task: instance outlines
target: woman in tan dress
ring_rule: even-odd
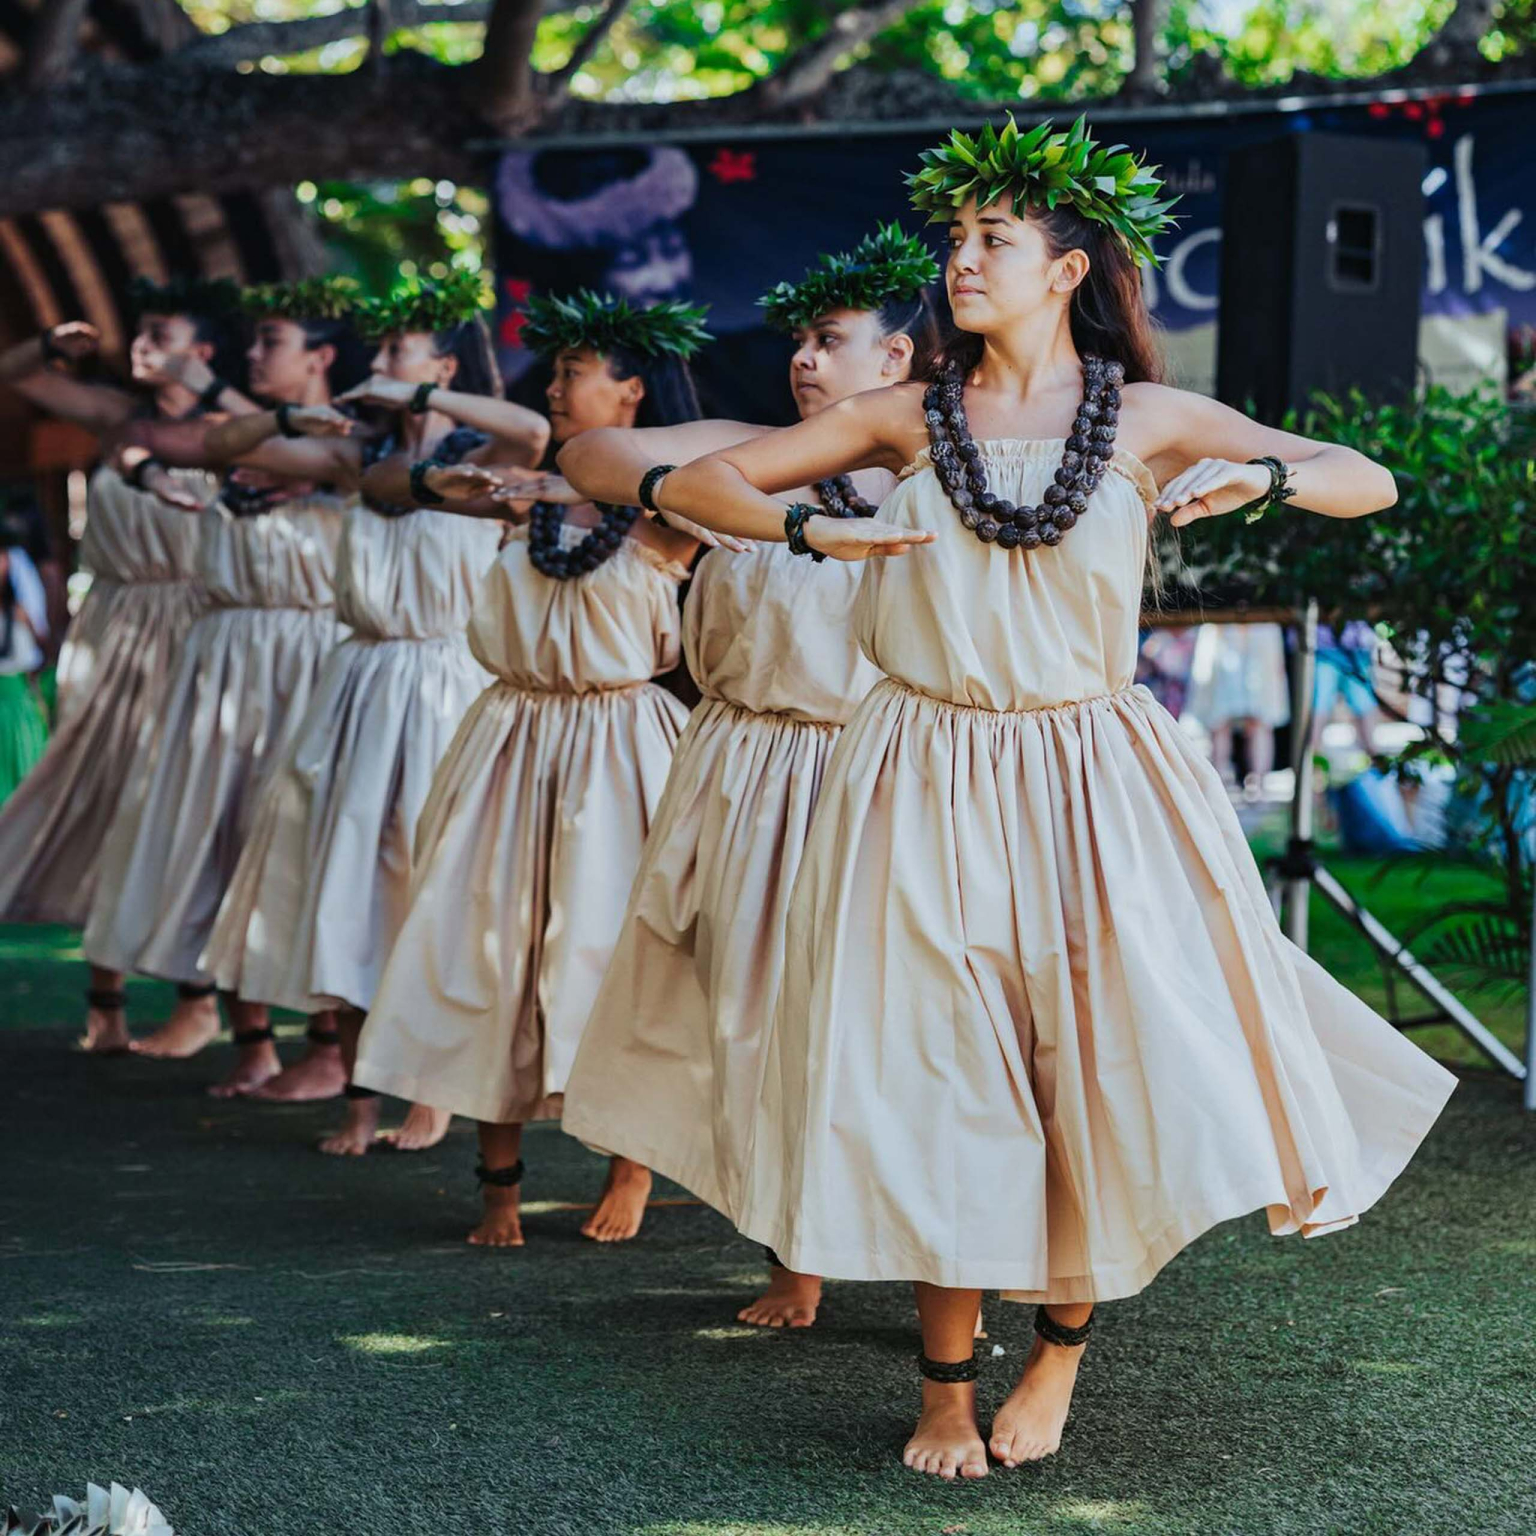
[[[464,636],[473,594],[498,551],[498,524],[382,502],[365,495],[345,513],[338,556],[336,611],[351,633],[329,655],[309,711],[257,810],[255,828],[223,902],[204,961],[221,988],[251,1002],[280,1005],[318,1017],[339,1013],[341,1055],[309,1055],[252,1092],[262,1099],[301,1100],[332,1096],[344,1088],[358,1033],[407,905],[416,825],[435,769],[461,719],[487,680]],[[346,396],[353,404],[389,411],[392,424],[371,438],[354,437],[355,422],[331,412],[299,413],[297,426],[347,436],[267,442],[264,463],[354,486],[369,466],[398,451],[439,463],[471,462],[485,452],[534,463],[548,444],[545,418],[504,400],[476,285],[456,291],[418,285],[366,310],[366,326],[379,340],[371,378]],[[374,1095],[352,1091],[345,1130],[321,1143],[328,1153],[362,1153],[371,1145],[379,1111]],[[407,1151],[433,1145],[447,1130],[447,1114],[419,1105],[390,1140]]]
[[[691,537],[654,527],[630,508],[538,504],[510,538],[481,586],[470,627],[470,648],[495,679],[471,707],[437,772],[419,827],[411,903],[362,1034],[355,1076],[360,1083],[479,1120],[484,1217],[468,1240],[490,1246],[520,1245],[521,1128],[529,1120],[557,1118],[570,1065],[619,931],[626,898],[686,714],[676,699],[649,680],[676,664],[679,645],[678,589],[697,544]],[[671,423],[698,414],[685,360],[703,338],[698,311],[669,303],[641,313],[585,293],[572,300],[535,300],[523,340],[555,357],[548,412],[556,442],[591,428]],[[615,1157],[601,1203],[584,1230],[599,1241],[631,1237],[640,1224],[651,1180],[643,1166]],[[419,497],[476,481],[472,471],[416,466],[410,471]],[[383,473],[367,482],[392,500],[400,483]]]
[[[184,998],[166,1025],[132,1047],[148,1057],[177,1058],[196,1054],[219,1033],[219,1015],[212,980],[200,958],[252,822],[263,779],[290,744],[328,652],[339,638],[334,606],[335,558],[347,497],[325,483],[279,478],[244,463],[225,476],[217,499],[197,515],[197,574],[208,604],[186,635],[158,716],[138,744],[124,795],[106,839],[99,882],[86,925],[84,952],[93,966],[165,977],[181,984]],[[321,317],[312,327],[275,314],[258,319],[248,357],[252,391],[296,405],[326,403],[334,387],[355,380],[345,332]],[[226,465],[237,455],[222,449],[228,433],[268,413],[252,411],[217,423],[139,423],[132,429],[133,451],[149,450],[137,473],[168,477],[165,464]],[[240,1092],[261,1074],[272,1047],[268,1022],[232,1003],[238,1062],[214,1093]],[[183,355],[174,364],[176,375],[194,391],[213,389],[204,363]]]
[[[593,1146],[622,1153],[685,1186],[722,1211],[736,1211],[763,1071],[763,1049],[781,981],[784,918],[828,760],[842,728],[880,675],[859,652],[850,618],[860,567],[832,562],[807,571],[781,542],[744,552],[710,551],[698,564],[684,610],[684,655],[704,698],[683,733],[634,886],[621,937],[571,1071],[562,1118],[566,1131]],[[925,290],[940,272],[924,243],[892,226],[763,298],[770,322],[794,335],[789,382],[802,417],[861,391],[900,382],[929,361],[937,337]],[[598,498],[634,500],[643,478],[648,499],[669,461],[685,461],[755,434],[738,423],[715,421],[667,429],[584,433],[562,449],[559,462],[568,482]],[[822,1288],[819,1276],[787,1270],[770,1252],[770,1287],[737,1315],[740,1322],[801,1328],[814,1322]],[[887,471],[795,492],[819,506],[870,513],[894,482]]]
[[[1057,1449],[1095,1303],[1135,1294],[1184,1246],[1217,1222],[1263,1209],[1273,1232],[1314,1235],[1350,1225],[1383,1194],[1435,1120],[1455,1080],[1284,939],[1220,779],[1133,675],[1149,519],[1160,508],[1180,522],[1277,500],[1335,517],[1362,516],[1395,500],[1391,475],[1357,453],[1258,425],[1219,403],[1161,385],[1136,267],[1165,218],[1156,180],[1127,153],[1099,149],[1080,122],[1067,132],[991,133],[926,154],[914,201],[949,226],[948,292],[961,340],[933,382],[866,394],[671,474],[657,504],[745,537],[783,537],[806,555],[906,554],[867,567],[854,612],[864,654],[886,675],[853,716],[830,764],[788,917],[785,971],[737,1224],[797,1268],[857,1279],[915,1281],[922,1331],[923,1409],[903,1460],[922,1473],[976,1478]],[[1036,1347],[984,1441],[976,1425],[973,1325],[982,1287],[1035,1304]],[[901,474],[877,521],[835,521],[765,494],[870,464]]]
[[[79,563],[93,581],[70,627],[59,665],[59,717],[45,753],[0,813],[0,919],[84,926],[96,885],[104,839],[118,807],[138,741],[158,715],[176,653],[203,603],[195,572],[197,522],[155,494],[153,468],[124,462],[117,448],[124,428],[139,415],[167,422],[197,416],[206,409],[255,408],[221,381],[202,398],[166,370],[183,353],[211,363],[225,342],[236,295],[231,284],[185,282],[163,287],[140,282],[133,293],[139,318],[129,360],[137,391],[76,379],[67,369],[98,351],[99,333],[83,321],[63,324],[0,355],[0,378],[41,409],[99,433],[107,453],[90,479]],[[83,1049],[105,1055],[129,1049],[121,971],[98,967],[91,971]],[[205,505],[217,490],[217,479],[203,471],[179,471],[169,478],[184,504]]]

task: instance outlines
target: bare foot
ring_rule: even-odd
[[[974,1383],[949,1384],[923,1381],[923,1405],[918,1424],[903,1453],[904,1465],[913,1470],[951,1480],[958,1476],[972,1480],[988,1475],[987,1453],[976,1422]]]
[[[165,1024],[143,1039],[133,1041],[130,1048],[137,1054],[156,1059],[185,1059],[197,1054],[216,1038],[221,1028],[217,997],[211,994],[203,997],[179,999],[170,1017]]]
[[[318,1151],[331,1156],[359,1156],[367,1153],[374,1140],[380,1111],[379,1099],[375,1098],[347,1099],[345,1124],[340,1131],[321,1140],[318,1144]]]
[[[737,1320],[759,1326],[800,1328],[809,1327],[815,1321],[822,1289],[822,1282],[819,1276],[801,1274],[774,1264],[770,1269],[770,1285],[764,1293],[737,1314]]]
[[[237,1048],[237,1061],[232,1071],[221,1081],[211,1086],[206,1092],[214,1098],[225,1099],[250,1095],[252,1091],[273,1079],[282,1071],[282,1064],[272,1041],[265,1040],[257,1044]]]
[[[379,1139],[396,1150],[407,1152],[429,1149],[439,1143],[447,1133],[452,1121],[452,1112],[432,1108],[422,1104],[412,1104],[401,1125],[396,1129],[384,1132]]]
[[[251,1098],[279,1102],[309,1102],[333,1098],[341,1094],[346,1086],[347,1074],[338,1045],[321,1045],[310,1043],[300,1061],[283,1070],[249,1094]]]
[[[612,1157],[603,1194],[595,1211],[581,1229],[584,1235],[598,1242],[616,1242],[631,1239],[639,1232],[652,1185],[652,1175],[648,1169],[628,1158]]]
[[[1054,1454],[1059,1449],[1062,1433],[1068,1415],[1080,1361],[1087,1345],[1069,1348],[1050,1344],[1037,1337],[1019,1382],[995,1416],[989,1443],[992,1453],[1008,1468]]]
[[[129,1033],[125,1009],[108,1009],[88,1008],[85,1034],[77,1043],[77,1049],[86,1053],[110,1056],[127,1053],[135,1047]]]
[[[520,1186],[502,1188],[490,1185],[482,1185],[484,1212],[482,1220],[468,1236],[467,1241],[475,1246],[509,1247],[524,1246],[524,1239],[520,1222]]]

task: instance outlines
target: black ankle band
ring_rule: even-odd
[[[494,1169],[488,1168],[483,1161],[476,1164],[475,1176],[480,1184],[506,1188],[517,1186],[523,1179],[525,1168],[524,1161],[520,1157],[512,1166]]]
[[[1034,1323],[1035,1332],[1047,1342],[1063,1347],[1076,1347],[1086,1343],[1093,1329],[1094,1313],[1090,1312],[1088,1319],[1079,1327],[1068,1327],[1052,1320],[1043,1305],[1036,1308]]]
[[[90,988],[85,994],[89,1007],[105,1011],[115,1011],[126,1007],[126,992],[121,989],[100,989]]]
[[[238,1047],[246,1047],[275,1040],[275,1029],[270,1025],[261,1029],[237,1033],[234,1036],[234,1044]]]
[[[943,1362],[933,1360],[920,1352],[916,1357],[919,1371],[926,1379],[945,1384],[971,1383],[977,1379],[979,1372],[979,1364],[974,1351],[969,1358],[958,1362]]]
[[[336,1046],[340,1044],[340,1032],[334,1028],[328,1029],[319,1029],[312,1027],[306,1031],[306,1039],[313,1044],[325,1046]]]
[[[350,1100],[365,1100],[379,1097],[378,1091],[350,1082],[344,1088],[344,1096]]]
[[[177,985],[177,994],[179,999],[191,1001],[199,1000],[213,995],[217,989],[214,984],[201,985],[182,983]]]

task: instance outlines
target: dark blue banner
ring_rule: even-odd
[[[518,343],[519,305],[531,293],[594,285],[644,300],[681,295],[710,304],[710,326],[722,340],[704,356],[699,370],[710,410],[757,419],[790,420],[784,340],[761,328],[755,298],[781,279],[798,277],[819,252],[849,247],[881,221],[894,218],[915,229],[901,178],[937,133],[785,137],[595,150],[511,151],[498,162],[495,185],[500,345],[509,379],[522,377],[530,360]],[[1425,279],[1420,349],[1429,376],[1459,385],[1528,371],[1536,322],[1536,231],[1523,215],[1536,190],[1530,147],[1536,123],[1536,90],[1494,95],[1455,93],[1418,101],[1240,113],[1224,117],[1103,123],[1100,133],[1145,152],[1182,198],[1179,227],[1157,241],[1162,267],[1146,276],[1149,304],[1166,331],[1174,378],[1192,388],[1210,389],[1214,373],[1222,184],[1225,156],[1235,148],[1295,131],[1404,136],[1423,140],[1431,160],[1424,186]]]

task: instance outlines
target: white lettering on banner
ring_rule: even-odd
[[[1433,296],[1443,292],[1447,285],[1446,254],[1444,220],[1441,214],[1431,214],[1423,220],[1426,262],[1425,281],[1426,291]]]
[[[1468,132],[1454,145],[1453,158],[1463,265],[1463,288],[1466,293],[1481,291],[1485,271],[1496,280],[1519,292],[1536,288],[1536,273],[1516,266],[1498,254],[1497,248],[1521,222],[1524,213],[1519,208],[1511,208],[1486,236],[1481,236],[1473,168],[1474,135]]]
[[[1165,256],[1161,276],[1167,281],[1169,299],[1185,308],[1200,311],[1215,311],[1219,306],[1219,295],[1200,293],[1191,286],[1185,274],[1185,266],[1192,252],[1202,244],[1218,242],[1221,237],[1221,228],[1213,226],[1184,236]],[[1145,301],[1149,309],[1155,310],[1161,299],[1158,270],[1150,265],[1142,268],[1142,282]]]

